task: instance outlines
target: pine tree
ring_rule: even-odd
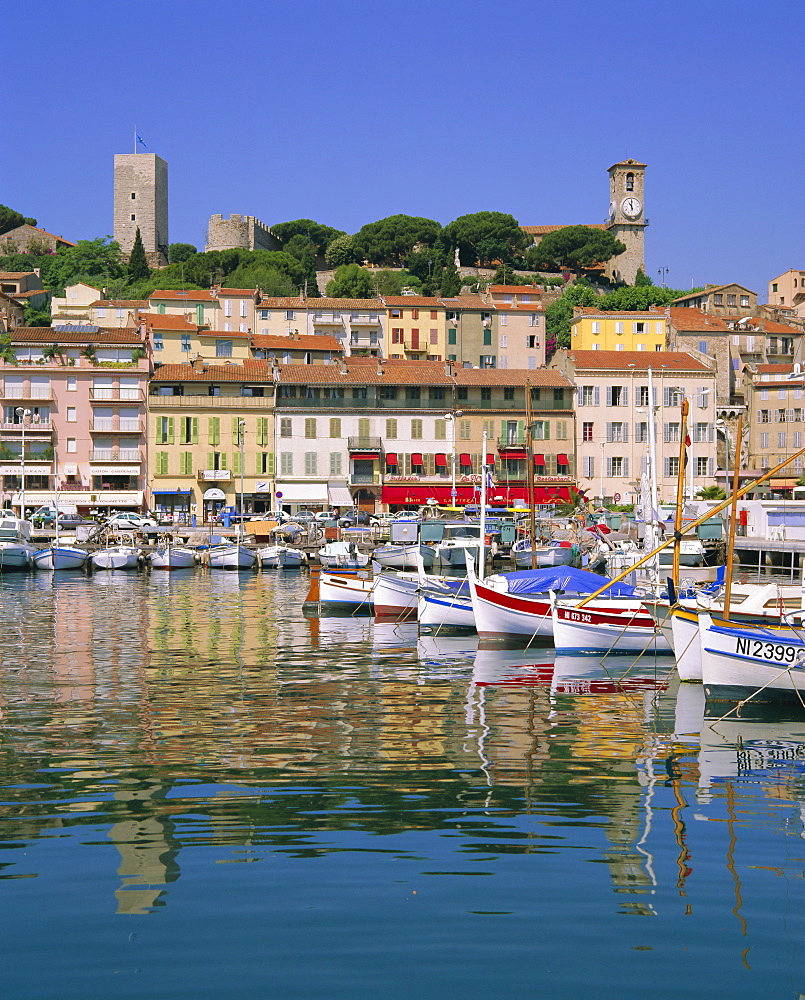
[[[130,255],[128,265],[128,274],[130,281],[134,282],[148,279],[150,276],[150,271],[147,260],[142,241],[139,226],[136,231],[135,240]]]

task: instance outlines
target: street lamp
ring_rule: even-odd
[[[666,267],[659,268],[657,273],[661,276],[661,281],[662,287],[666,287],[666,276],[670,269]]]
[[[25,518],[25,437],[26,419],[31,416],[31,410],[23,407],[17,407],[15,411],[16,415],[20,418],[22,432],[21,445],[21,483],[20,496],[21,500],[20,507],[20,516],[23,521]]]
[[[445,414],[445,419],[450,420],[451,434],[451,506],[455,508],[457,499],[456,478],[456,464],[455,441],[455,420],[463,415],[463,411],[457,410]]]

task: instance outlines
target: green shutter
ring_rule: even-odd
[[[231,417],[232,425],[232,443],[237,446],[239,443],[239,418],[235,416]]]
[[[212,452],[208,453],[208,458],[207,469],[210,470],[214,469],[215,461],[215,454]]]
[[[268,453],[267,460],[267,474],[274,475],[275,471],[275,453]]]
[[[268,444],[268,418],[264,417],[257,418],[257,445],[264,446]]]
[[[216,446],[220,444],[220,417],[212,417],[208,419],[208,443],[211,445]]]
[[[158,314],[163,315],[165,314],[166,308],[164,303],[159,303],[157,307],[157,310]]]
[[[234,475],[241,475],[241,453],[238,451],[233,454],[233,466],[232,470]]]
[[[174,443],[175,429],[175,417],[169,417],[168,420],[167,439],[167,443],[172,444]]]
[[[227,461],[227,454],[223,452],[220,456],[220,466],[221,470],[227,470],[228,466]]]
[[[201,326],[204,322],[204,304],[197,304],[196,308],[197,320],[197,325]]]
[[[158,417],[155,420],[155,442],[158,444],[164,443],[163,439],[162,430],[162,418]]]
[[[168,453],[163,451],[157,453],[157,474],[168,474]]]
[[[180,473],[184,475],[190,475],[192,472],[192,453],[187,451],[182,451],[180,454]]]
[[[518,423],[518,442],[524,442],[525,438],[525,422],[521,419]]]
[[[501,424],[501,439],[504,443],[507,439],[507,421],[503,420]]]
[[[544,440],[550,440],[550,422],[546,420],[547,421],[543,421],[543,428]]]
[[[191,443],[197,444],[199,439],[199,418],[195,416],[192,417],[191,434]]]

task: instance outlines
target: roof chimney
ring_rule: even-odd
[[[205,366],[202,358],[199,356],[194,359],[192,363],[192,367],[195,372],[199,373],[203,373],[205,370]]]
[[[453,360],[446,360],[444,369],[446,377],[454,377]]]

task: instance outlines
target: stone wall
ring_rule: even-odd
[[[126,256],[131,251],[138,227],[149,264],[167,263],[168,231],[168,163],[156,154],[138,153],[134,154],[116,154],[114,158],[114,237]]]
[[[242,248],[251,250],[260,249],[275,251],[281,250],[281,243],[268,227],[255,217],[231,214],[227,219],[220,214],[210,216],[205,247],[206,252],[225,249]]]

